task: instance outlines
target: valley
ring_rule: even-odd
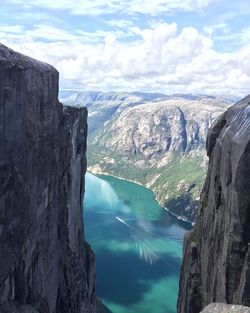
[[[131,93],[72,92],[71,94],[64,94],[63,101],[69,105],[84,106],[89,110],[88,125],[89,129],[87,154],[89,171],[98,174],[103,173],[119,177],[139,183],[151,189],[155,194],[157,201],[173,215],[179,219],[191,223],[195,222],[201,188],[204,180],[207,167],[207,160],[205,148],[206,144],[206,135],[209,128],[215,120],[232,102],[228,99],[223,99],[210,96],[196,95],[177,95],[169,96],[161,94]]]
[[[7,313],[116,313],[176,313],[176,301],[178,313],[199,313],[203,312],[226,313],[249,313],[250,299],[250,235],[249,231],[250,185],[250,94],[229,108],[231,100],[201,95],[177,95],[169,96],[161,94],[78,92],[64,95],[65,106],[58,100],[59,74],[54,67],[21,54],[0,43],[0,127],[1,131],[0,190],[0,253],[1,257],[0,278],[0,313]],[[206,171],[206,178],[201,191],[201,187]]]

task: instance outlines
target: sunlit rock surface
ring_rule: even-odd
[[[243,306],[239,305],[231,305],[215,303],[212,303],[203,310],[202,313],[250,313],[250,308],[248,307]]]
[[[58,72],[52,67],[17,53],[0,44],[0,208],[0,313],[70,313],[99,312],[95,289],[95,265],[93,252],[84,240],[82,213],[82,202],[84,187],[82,175],[86,167],[85,152],[86,148],[87,116],[86,109],[70,108],[64,107],[58,101]]]

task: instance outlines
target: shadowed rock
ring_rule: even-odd
[[[207,177],[201,197],[201,203],[197,220],[194,228],[186,237],[184,247],[184,256],[181,275],[178,305],[178,313],[198,313],[207,305],[212,302],[220,302],[250,306],[250,191],[250,95],[223,114],[214,124],[210,130],[207,141],[207,151],[210,159]]]
[[[52,66],[30,59],[0,44],[0,206],[0,312],[24,313],[68,313],[99,312],[95,289],[95,265],[93,252],[84,240],[82,213],[82,201],[84,189],[83,176],[86,166],[85,158],[87,126],[87,113],[85,109],[63,107],[58,100],[58,73]]]

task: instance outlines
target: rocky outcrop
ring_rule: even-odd
[[[204,309],[201,313],[250,313],[250,308],[248,307],[243,306],[239,305],[231,305],[216,303],[212,303]]]
[[[201,203],[195,227],[185,238],[183,262],[180,283],[178,306],[178,313],[198,313],[207,305],[212,302],[219,302],[233,304],[242,304],[250,307],[250,233],[249,229],[250,221],[250,133],[250,95],[230,109],[217,120],[209,132],[207,143],[207,150],[209,158],[209,169],[201,197]]]
[[[86,109],[71,108],[63,107],[58,100],[58,72],[51,66],[34,60],[13,51],[0,44],[0,206],[0,313],[68,313],[99,312],[97,299],[95,293],[95,266],[94,255],[84,238],[82,212],[82,201],[84,189],[83,177],[86,167],[85,152],[86,148],[87,116]]]

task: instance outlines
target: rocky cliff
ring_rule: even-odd
[[[208,134],[207,151],[209,158],[209,169],[201,197],[201,203],[195,227],[185,238],[183,262],[180,283],[178,306],[178,313],[198,313],[208,304],[212,302],[220,302],[250,306],[250,233],[249,229],[250,221],[250,103],[250,95],[238,103],[217,119]]]
[[[95,265],[93,252],[84,240],[82,213],[82,202],[84,189],[83,176],[86,167],[85,152],[86,148],[87,114],[85,109],[63,107],[58,100],[58,72],[50,66],[17,53],[0,44],[0,208],[0,313],[31,313],[35,312],[48,313],[68,313],[99,312],[97,299],[95,295]]]

